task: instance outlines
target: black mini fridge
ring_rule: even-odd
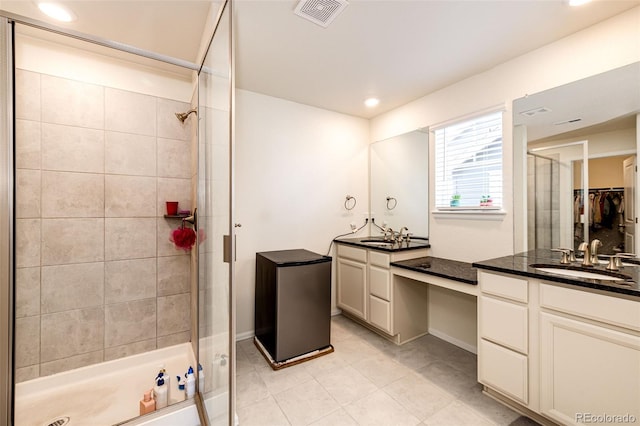
[[[276,362],[282,362],[330,346],[331,288],[331,257],[321,255],[302,249],[262,252],[256,254],[255,309],[255,337]]]

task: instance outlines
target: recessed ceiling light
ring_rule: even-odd
[[[590,2],[592,0],[569,0],[569,5],[572,6],[579,6]]]
[[[59,21],[66,22],[71,22],[76,20],[77,16],[71,10],[64,6],[57,3],[49,2],[38,2],[37,5],[40,10],[48,16]]]
[[[378,100],[380,99],[374,98],[373,97],[365,100],[364,102],[367,107],[374,107],[378,105],[380,101]]]

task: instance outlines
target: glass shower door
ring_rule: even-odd
[[[199,386],[209,424],[234,425],[234,385],[235,345],[233,287],[234,265],[228,254],[234,252],[233,241],[226,236],[233,235],[233,177],[232,161],[233,149],[232,136],[233,92],[230,5],[228,1],[221,9],[220,18],[199,75],[198,93],[199,133],[198,186],[197,190],[199,242],[198,262],[199,312],[199,359],[201,370],[199,374]]]

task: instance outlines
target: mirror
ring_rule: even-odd
[[[394,231],[398,231],[403,227],[407,227],[414,237],[428,237],[428,131],[417,130],[408,133],[373,143],[370,147],[370,212],[377,225],[391,227]],[[378,229],[374,226],[371,232],[376,233]]]
[[[634,171],[638,140],[637,124],[640,114],[640,63],[634,63],[601,74],[515,100],[513,104],[514,142],[514,173],[522,165],[524,170],[520,176],[523,197],[517,198],[518,189],[514,194],[516,208],[520,208],[525,221],[521,222],[523,230],[516,227],[515,243],[517,251],[541,248],[576,247],[579,242],[597,238],[603,242],[600,253],[637,252],[635,213],[637,175]]]

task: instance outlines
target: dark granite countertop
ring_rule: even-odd
[[[339,239],[335,239],[334,242],[337,243],[371,249],[387,252],[394,252],[419,249],[424,248],[431,248],[428,238],[418,237],[412,237],[409,242],[386,244],[382,237],[373,237],[369,236],[367,237],[351,238]]]
[[[560,264],[559,253],[541,249],[477,262],[472,263],[475,268],[534,278],[551,282],[555,282],[600,290],[612,293],[612,297],[616,294],[624,294],[640,298],[640,266],[625,266],[616,272],[622,278],[618,281],[580,278],[576,278],[544,272],[530,266],[534,264],[555,265],[569,269],[575,269],[587,271],[599,271],[609,273],[605,268],[606,262],[591,268],[581,267],[580,261],[565,266]],[[638,263],[636,259],[630,260],[625,259],[624,263]]]
[[[440,258],[434,257],[422,257],[403,261],[392,262],[391,265],[410,270],[453,280],[473,285],[477,285],[477,270],[469,263]]]

